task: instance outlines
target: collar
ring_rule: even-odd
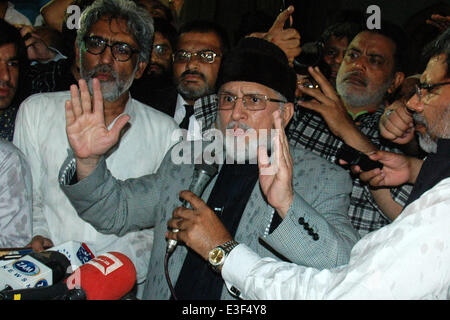
[[[442,139],[438,139],[437,144],[437,150],[436,154],[440,156],[450,157],[450,139],[444,139],[440,138]]]
[[[361,112],[354,113],[351,111],[347,109],[348,114],[351,116],[354,121],[360,116],[366,114],[370,114],[375,112],[379,109],[377,108],[374,109],[366,110],[359,111]]]
[[[121,115],[126,114],[130,116],[130,118],[129,123],[132,124],[134,123],[136,116],[136,111],[133,102],[133,100],[130,93],[129,94],[129,98],[127,101],[124,111],[114,119],[108,128],[109,129],[111,129],[114,124]]]

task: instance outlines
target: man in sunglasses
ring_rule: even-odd
[[[251,37],[244,39],[223,58],[218,80],[218,128],[210,131],[216,137],[214,162],[218,164],[218,172],[203,192],[202,200],[188,192],[182,192],[181,197],[192,204],[193,211],[180,207],[180,192],[189,187],[194,175],[194,163],[210,164],[209,141],[205,141],[201,154],[191,154],[187,162],[176,162],[177,150],[185,144],[190,147],[198,142],[185,141],[178,144],[168,153],[157,173],[126,181],[118,180],[109,173],[103,153],[117,142],[117,133],[128,117],[118,121],[109,132],[103,124],[98,83],[95,83],[93,104],[87,99],[78,100],[75,96],[67,107],[68,118],[67,133],[74,153],[67,158],[60,172],[61,187],[77,209],[81,217],[103,232],[122,235],[134,230],[154,226],[155,236],[144,295],[144,299],[168,299],[172,296],[181,299],[232,299],[232,295],[227,291],[213,264],[209,265],[196,254],[180,244],[168,259],[165,236],[168,222],[174,212],[177,221],[170,228],[179,227],[181,234],[189,224],[189,219],[180,219],[177,213],[197,218],[213,233],[217,225],[208,223],[212,215],[217,216],[230,232],[263,255],[303,263],[320,268],[347,263],[347,254],[358,238],[358,234],[352,227],[347,214],[351,184],[350,178],[343,169],[301,148],[290,149],[283,129],[292,117],[296,83],[295,73],[289,66],[287,57],[279,47],[263,39]],[[99,127],[103,128],[103,139],[91,139]],[[229,243],[225,246],[230,249],[234,243]],[[270,166],[268,152],[273,161]],[[173,292],[169,283],[174,283]]]
[[[57,245],[72,240],[84,242],[95,252],[119,251],[127,255],[136,265],[138,284],[145,280],[154,230],[142,230],[130,233],[122,237],[101,234],[81,219],[59,188],[57,177],[59,169],[69,148],[66,132],[65,104],[72,96],[82,100],[90,100],[88,88],[91,92],[95,82],[100,85],[103,98],[104,124],[109,127],[123,119],[119,116],[125,113],[130,117],[129,125],[120,132],[121,143],[106,151],[110,169],[116,177],[128,178],[140,176],[157,170],[165,154],[172,145],[171,134],[177,127],[172,118],[130,97],[129,89],[134,80],[143,74],[150,56],[153,31],[152,19],[147,11],[138,9],[133,2],[124,0],[97,0],[85,10],[80,20],[80,28],[77,34],[76,45],[77,51],[76,62],[80,69],[81,79],[80,88],[87,90],[80,96],[77,85],[72,85],[69,91],[37,94],[29,98],[20,106],[14,142],[25,154],[31,167],[33,178],[33,239],[30,246],[39,251],[48,246]]]

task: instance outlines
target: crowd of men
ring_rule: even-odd
[[[38,28],[0,19],[0,182],[0,247],[30,247],[37,252],[71,240],[85,242],[97,252],[117,251],[128,255],[138,271],[135,292],[137,299],[215,300],[220,299],[450,299],[450,184],[450,18],[434,14],[429,23],[439,26],[440,35],[422,49],[427,68],[420,74],[408,74],[410,44],[403,28],[382,19],[381,29],[370,29],[353,21],[332,24],[321,34],[322,60],[303,68],[296,68],[302,51],[300,31],[286,25],[295,10],[292,5],[279,14],[268,29],[251,28],[233,45],[224,29],[213,21],[195,20],[178,26],[172,17],[177,13],[156,0],[54,0],[44,13],[62,22],[62,26]],[[200,164],[216,172],[201,195],[188,191]],[[78,30],[68,29],[65,9],[72,3],[83,9]],[[379,166],[374,169],[344,159],[343,152],[350,148]],[[174,251],[167,252],[168,239],[179,241]]]

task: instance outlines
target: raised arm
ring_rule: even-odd
[[[103,99],[99,79],[93,79],[93,98],[91,98],[87,84],[85,80],[79,79],[79,91],[76,85],[70,86],[71,96],[71,100],[66,100],[66,130],[69,142],[73,150],[75,156],[77,168],[77,179],[81,180],[90,174],[95,168],[100,158],[104,154],[118,142],[120,132],[129,119],[129,115],[123,115],[119,117],[110,130],[106,127],[103,106]]]

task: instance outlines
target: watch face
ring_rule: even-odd
[[[213,265],[218,265],[222,263],[224,259],[225,253],[223,249],[219,248],[216,248],[210,252],[209,255],[209,262]]]

